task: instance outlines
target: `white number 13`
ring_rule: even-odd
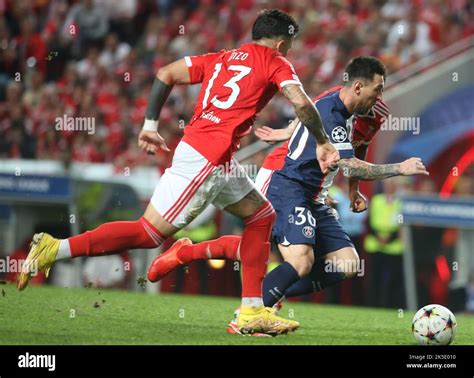
[[[246,66],[240,65],[232,65],[227,68],[233,71],[239,71],[239,73],[226,82],[223,86],[231,89],[232,93],[226,101],[220,101],[216,95],[211,99],[211,103],[215,106],[221,109],[229,109],[235,102],[240,92],[240,88],[236,83],[251,72],[251,68]],[[203,110],[207,105],[210,94],[211,89],[213,85],[214,81],[217,77],[222,67],[222,63],[217,63],[215,66],[214,72],[207,86],[203,100]]]

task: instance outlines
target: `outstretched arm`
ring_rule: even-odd
[[[296,118],[291,121],[288,127],[281,129],[274,129],[270,127],[266,126],[261,126],[255,130],[255,135],[261,140],[269,144],[273,144],[277,142],[289,140],[296,128],[300,121]]]
[[[166,151],[169,151],[165,141],[158,132],[158,122],[161,111],[172,89],[175,84],[190,84],[190,78],[189,71],[185,59],[181,59],[159,69],[152,86],[149,96],[144,124],[142,130],[139,135],[139,147],[150,154],[154,154],[157,149],[161,148]]]
[[[423,175],[429,175],[425,167],[420,158],[412,158],[408,159],[403,162],[394,164],[386,164],[380,165],[372,164],[356,158],[352,158],[348,159],[341,159],[338,164],[345,176],[367,181],[376,180],[380,180],[401,175],[406,176],[422,174]]]

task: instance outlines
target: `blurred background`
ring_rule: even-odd
[[[251,26],[261,8],[280,8],[290,13],[301,27],[289,56],[310,98],[341,83],[343,68],[352,56],[371,55],[383,60],[389,71],[384,97],[394,117],[407,120],[408,129],[394,126],[380,131],[369,149],[368,160],[377,163],[397,162],[412,156],[421,156],[432,175],[413,179],[395,178],[382,183],[360,185],[363,193],[371,199],[369,211],[361,215],[348,212],[347,183],[341,174],[332,190],[343,224],[353,240],[365,265],[363,275],[320,293],[297,300],[413,309],[430,302],[448,305],[453,311],[474,311],[474,0],[334,0],[270,1],[248,0],[233,1],[109,0],[0,0],[0,279],[15,281],[17,263],[26,257],[32,233],[43,230],[61,238],[90,229],[106,221],[139,218],[162,173],[171,163],[172,154],[160,152],[152,158],[137,148],[137,136],[143,121],[148,95],[157,69],[181,57],[234,48],[250,41]],[[157,286],[144,283],[147,267],[158,251],[137,251],[120,255],[58,263],[47,281],[41,273],[33,281],[70,287],[88,285],[138,290],[236,296],[240,295],[240,275],[237,264],[227,261],[198,261],[172,273]],[[160,118],[160,132],[172,149],[176,146],[191,115],[200,86],[175,87]],[[189,236],[195,243],[225,234],[240,234],[243,226],[237,219],[211,208],[176,237]],[[278,94],[261,113],[256,124],[283,128],[295,116],[288,101]],[[243,139],[239,158],[254,176],[272,147],[259,142],[252,133]],[[57,118],[84,117],[93,121],[93,130],[73,131],[58,127]],[[276,250],[271,257],[270,269],[281,260]]]

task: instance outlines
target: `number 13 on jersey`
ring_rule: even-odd
[[[237,83],[243,78],[251,72],[251,68],[246,66],[240,65],[230,65],[227,70],[239,72],[223,85],[223,86],[231,89],[232,91],[228,99],[224,101],[219,100],[216,94],[211,100],[210,100],[212,104],[218,108],[223,109],[229,109],[236,102],[237,98],[240,93],[240,88]],[[215,80],[218,76],[220,72],[222,67],[222,63],[216,63],[213,74],[210,80],[206,89],[202,104],[204,109],[207,107],[212,88]]]

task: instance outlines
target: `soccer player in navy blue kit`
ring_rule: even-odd
[[[333,170],[324,175],[314,155],[315,141],[303,124],[299,123],[292,135],[288,146],[289,150],[283,168],[274,172],[268,187],[267,197],[274,207],[277,215],[273,230],[273,236],[285,261],[267,275],[263,283],[264,302],[266,306],[273,306],[285,296],[294,296],[321,290],[346,278],[354,276],[358,272],[359,258],[353,244],[339,222],[337,212],[325,204],[330,185],[340,168],[345,176],[365,180],[379,180],[399,175],[428,174],[421,160],[416,158],[395,164],[374,165],[355,158],[351,142],[352,130],[352,119],[355,113],[366,114],[376,101],[381,99],[386,71],[384,65],[378,60],[372,57],[358,57],[351,60],[346,68],[344,86],[339,90],[331,92],[319,98],[315,103],[331,142],[339,152],[341,159]]]

